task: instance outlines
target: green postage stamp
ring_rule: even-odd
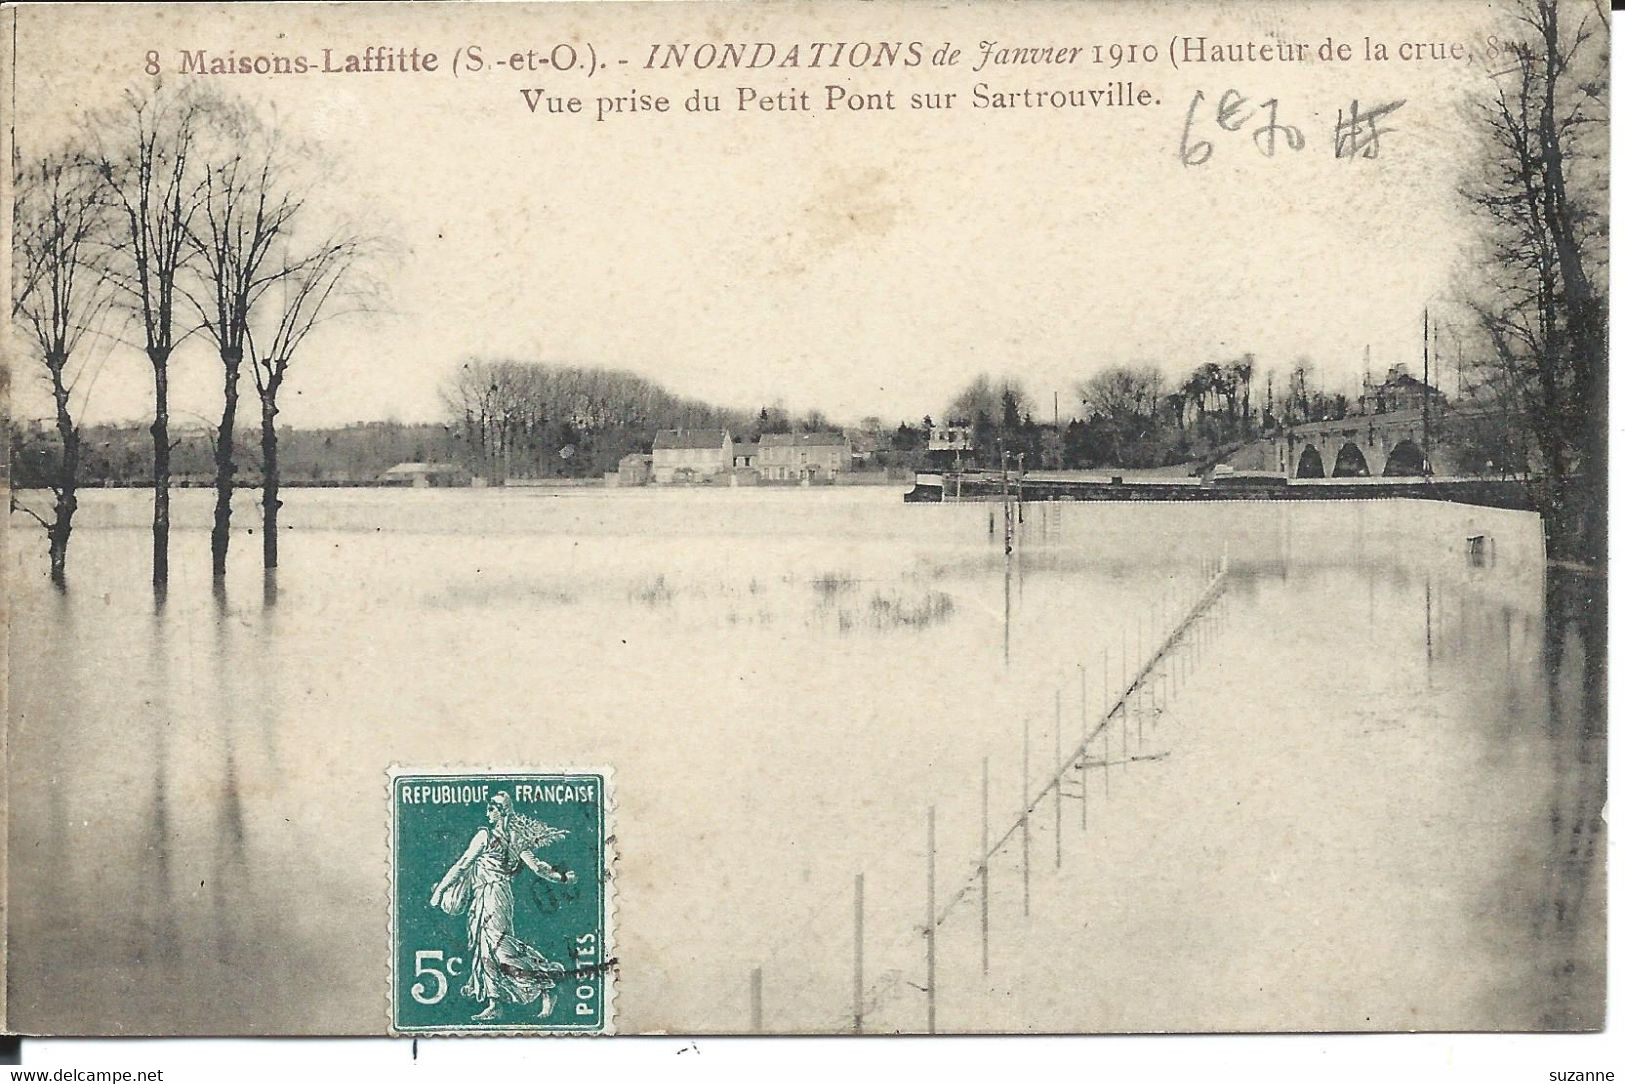
[[[613,913],[608,771],[521,772],[415,772],[397,769],[390,774],[391,842],[392,1030],[402,1034],[563,1033],[606,1034],[612,1030],[614,961],[610,938]]]

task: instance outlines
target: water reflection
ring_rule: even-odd
[[[733,1028],[739,1022],[714,995],[770,958],[784,929],[843,939],[849,900],[813,890],[867,871],[874,928],[908,936],[919,875],[911,853],[875,854],[874,838],[914,839],[924,806],[939,802],[945,841],[975,838],[953,801],[976,789],[984,758],[1009,798],[1024,720],[1037,750],[1071,740],[1219,552],[1232,557],[1226,628],[1182,649],[1147,707],[1113,728],[1112,747],[1137,739],[1162,758],[1102,783],[1093,832],[1130,825],[1137,845],[1103,863],[1084,852],[1093,886],[1136,912],[1114,926],[1108,901],[1091,901],[1089,929],[1064,928],[1027,967],[1090,975],[1078,1004],[977,1006],[986,1027],[1290,1026],[1305,1014],[1357,1003],[1381,1026],[1577,1028],[1599,1024],[1602,1002],[1603,604],[1597,582],[1542,574],[1537,542],[1459,511],[1034,507],[1023,512],[1011,561],[980,507],[903,508],[892,494],[617,496],[547,500],[506,495],[316,493],[291,506],[282,584],[244,562],[230,581],[190,580],[180,570],[207,567],[207,507],[178,532],[171,590],[155,600],[124,512],[87,500],[73,585],[58,595],[30,563],[19,570],[13,653],[13,1006],[23,1027],[127,1031],[378,1031],[383,1021],[384,771],[391,762],[613,763],[621,793],[626,845],[639,863],[622,890],[627,956],[644,962],[622,980],[621,1007],[635,1027]],[[775,1027],[831,1018],[811,935],[784,964],[807,1003],[800,1019],[784,993]],[[1231,912],[1164,880],[1214,868],[1215,891],[1252,897]],[[1485,530],[1502,531],[1493,567],[1471,567],[1459,546]],[[754,858],[719,871],[692,860],[721,842]],[[1252,995],[1239,961],[1269,960],[1272,995]],[[1167,821],[1182,831],[1153,869],[1136,865]],[[1267,891],[1289,855],[1303,868],[1294,894]],[[1185,946],[1170,962],[1151,962],[1139,933]],[[1248,815],[1219,815],[1200,803],[1228,787]],[[1357,954],[1392,956],[1387,971],[1332,966]],[[833,930],[788,884],[831,899]],[[1213,1020],[1201,999],[1217,995],[1235,1014]],[[1282,831],[1310,841],[1295,849],[1270,843]]]
[[[220,775],[221,794],[216,813],[210,883],[218,956],[223,962],[235,963],[237,940],[233,911],[240,901],[253,898],[248,891],[249,873],[246,861],[246,837],[237,763],[238,719],[234,706],[232,668],[239,664],[239,654],[233,642],[235,620],[230,610],[225,577],[214,578],[213,648],[210,660],[214,670],[215,716],[222,749],[223,763]]]
[[[1597,918],[1602,903],[1588,908],[1586,899],[1602,889],[1602,869],[1598,859],[1604,848],[1603,806],[1606,800],[1606,656],[1605,583],[1599,578],[1558,571],[1548,577],[1543,660],[1546,726],[1550,741],[1551,804],[1549,850],[1543,857],[1547,873],[1546,890],[1538,901],[1533,923],[1535,940],[1543,949],[1543,965],[1531,979],[1550,995],[1540,1020],[1543,1028],[1599,1027],[1603,978],[1603,937]]]

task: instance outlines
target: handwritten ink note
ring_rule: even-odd
[[[1228,89],[1213,103],[1204,90],[1195,91],[1187,108],[1178,151],[1183,166],[1199,167],[1213,159],[1217,142],[1234,142],[1220,132],[1247,136],[1257,153],[1271,160],[1280,153],[1303,151],[1308,144],[1301,126],[1283,118],[1283,104],[1273,96],[1256,102],[1234,89]],[[1397,130],[1390,118],[1406,103],[1402,98],[1362,109],[1357,98],[1345,110],[1339,110],[1332,134],[1333,156],[1339,159],[1374,159],[1379,156],[1382,137]]]

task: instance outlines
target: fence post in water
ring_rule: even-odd
[[[935,851],[936,826],[935,807],[931,806],[928,811],[927,858],[928,908],[926,931],[927,947],[927,1034],[934,1034],[936,1029],[936,930]]]
[[[1056,692],[1055,705],[1054,748],[1055,756],[1054,800],[1055,808],[1055,832],[1056,868],[1062,868],[1062,809],[1061,780],[1063,772],[1063,759],[1061,735],[1062,714],[1061,705],[1061,692],[1058,685]]]
[[[758,967],[751,971],[751,1031],[760,1034],[763,1030],[762,993],[762,969]]]
[[[984,756],[982,763],[982,796],[981,867],[981,932],[982,970],[985,976],[989,971],[989,945],[990,933],[989,910],[989,867],[990,863],[989,844],[989,760]]]
[[[1013,548],[1013,534],[1012,513],[1009,486],[1008,453],[1001,448],[1001,490],[1004,524],[1004,550],[1007,557],[1011,555]]]
[[[1129,689],[1127,673],[1127,662],[1128,654],[1127,650],[1126,631],[1126,626],[1121,632],[1120,659],[1120,696],[1126,700]]]
[[[1430,577],[1425,584],[1425,628],[1426,658],[1427,666],[1431,672],[1433,657],[1432,616],[1432,582]]]
[[[1109,666],[1109,650],[1102,650],[1102,699],[1104,716],[1101,731],[1103,735],[1103,752],[1102,756],[1104,793],[1109,797],[1110,763],[1110,717]]]
[[[1080,831],[1087,831],[1087,781],[1089,732],[1087,713],[1087,670],[1080,664],[1080,720],[1082,737],[1080,759]]]
[[[1147,661],[1144,655],[1143,632],[1143,618],[1137,616],[1136,629],[1136,658],[1139,669],[1135,688],[1137,744],[1143,747],[1143,728],[1145,679],[1148,674]]]
[[[854,890],[854,974],[853,997],[854,1032],[861,1035],[863,1029],[864,968],[863,963],[864,933],[864,875],[860,873],[855,875]]]
[[[1023,730],[1022,786],[1022,806],[1021,823],[1022,827],[1023,907],[1024,916],[1030,915],[1030,811],[1031,807],[1030,794],[1030,720],[1024,717]]]
[[[1129,761],[1128,746],[1128,724],[1129,684],[1127,673],[1127,666],[1126,627],[1121,632],[1122,640],[1120,662],[1120,696],[1119,705],[1122,709],[1122,722],[1124,766],[1125,773]]]

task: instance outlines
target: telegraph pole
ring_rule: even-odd
[[[1430,474],[1430,430],[1429,393],[1430,384],[1429,313],[1425,306],[1424,311],[1423,344],[1424,364],[1422,407],[1423,415],[1423,459],[1422,472],[1425,480]]]

